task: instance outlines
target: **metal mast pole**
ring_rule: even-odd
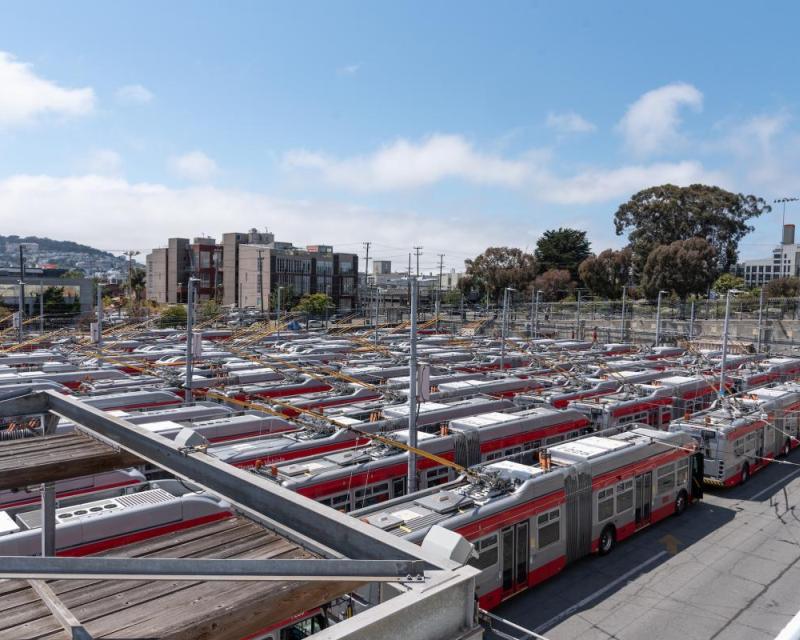
[[[759,299],[758,325],[757,346],[757,352],[761,352],[762,347],[763,317],[764,289],[763,286],[760,290]]]
[[[532,290],[531,307],[529,325],[529,338],[533,340],[534,334],[534,320],[536,301],[536,297],[537,297],[535,288]]]
[[[411,280],[411,312],[409,372],[409,443],[412,448],[417,448],[417,355],[416,351],[417,331],[417,322],[416,318],[418,285],[416,278]],[[407,481],[409,494],[417,490],[416,454],[412,451],[408,451],[408,476]]]
[[[374,335],[374,341],[376,348],[378,344],[378,336],[379,314],[380,292],[376,286],[375,291],[375,312],[374,316],[375,320]]]
[[[40,297],[39,301],[40,323],[40,333],[43,334],[44,332],[44,304],[43,297],[44,289],[43,284],[40,280]]]
[[[720,380],[719,397],[723,398],[725,394],[725,376],[727,356],[728,335],[729,319],[730,308],[731,290],[726,295],[726,301],[724,323],[723,330],[721,363]]]
[[[189,277],[187,284],[187,318],[186,327],[187,331],[186,342],[185,384],[184,400],[190,403],[193,399],[192,385],[193,361],[193,310],[194,286],[195,278]]]
[[[626,333],[625,330],[625,313],[627,289],[627,286],[622,286],[622,296],[621,319],[621,342],[625,342]]]
[[[365,270],[364,293],[367,294],[368,284],[369,251],[372,242],[367,241],[362,243],[362,246],[364,246],[366,251],[365,256]],[[366,300],[362,303],[362,307],[364,315],[364,325],[368,324],[367,323],[368,315],[368,308]]]
[[[576,339],[579,340],[582,338],[581,333],[581,291],[582,290],[578,289],[577,294],[576,322]]]
[[[661,328],[660,319],[661,309],[662,291],[658,291],[657,302],[656,324],[655,339],[655,346],[659,346],[660,342],[660,326]]]
[[[505,352],[506,332],[508,293],[509,289],[505,287],[504,291],[502,320],[501,329],[501,352],[500,367],[501,371],[505,371]]]
[[[19,267],[20,271],[19,290],[18,329],[18,341],[22,344],[24,331],[23,327],[24,309],[24,280],[25,276],[24,251],[23,243],[20,243],[19,248]]]
[[[263,251],[259,249],[258,254],[257,262],[258,268],[257,279],[258,291],[258,295],[260,311],[263,317],[264,309],[263,282]]]
[[[688,339],[690,343],[693,339],[693,329],[695,314],[695,302],[696,301],[692,300],[690,310],[690,317],[689,324]]]
[[[103,327],[103,312],[102,289],[102,285],[99,281],[97,284],[97,338],[98,362],[102,365]]]
[[[436,294],[436,331],[438,332],[440,325],[440,317],[441,297],[442,287],[443,265],[443,259],[446,254],[438,254],[440,259],[439,270],[439,276],[437,289]]]
[[[534,325],[534,337],[538,339],[539,329],[539,310],[542,291],[538,290],[536,293],[535,302]]]

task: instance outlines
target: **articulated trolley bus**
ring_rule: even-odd
[[[750,476],[765,467],[775,457],[788,454],[799,442],[800,385],[792,382],[774,387],[754,390],[740,399],[727,402],[720,408],[697,415],[685,420],[677,421],[670,426],[671,431],[686,433],[695,439],[704,456],[705,481],[710,484],[732,486],[746,482]]]
[[[590,436],[542,450],[539,466],[529,466],[507,461],[492,463],[482,468],[479,481],[463,479],[450,485],[358,511],[351,514],[392,534],[420,543],[434,524],[457,532],[473,543],[479,556],[471,563],[482,571],[475,584],[481,607],[491,609],[506,599],[553,576],[571,562],[590,553],[608,554],[621,541],[643,528],[673,514],[681,514],[690,503],[702,497],[703,460],[692,437],[684,433],[672,433],[640,427],[611,437]]]

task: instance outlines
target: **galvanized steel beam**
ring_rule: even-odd
[[[0,556],[0,578],[20,578],[40,580],[72,579],[121,580],[209,581],[281,581],[390,582],[411,583],[424,581],[424,562],[419,560],[286,559],[236,559],[170,558],[48,557]]]

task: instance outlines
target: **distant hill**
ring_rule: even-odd
[[[37,243],[41,251],[49,251],[90,254],[91,255],[113,256],[113,254],[85,245],[76,242],[55,240],[49,238],[33,236],[22,237],[15,235],[4,236],[0,234],[0,253],[4,253],[6,242],[17,243]]]

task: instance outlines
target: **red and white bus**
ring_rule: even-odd
[[[595,430],[611,429],[620,425],[634,423],[646,424],[656,428],[665,428],[673,419],[705,409],[711,405],[718,397],[716,381],[702,376],[687,376],[679,375],[662,378],[647,384],[634,384],[619,392],[584,400],[572,401],[567,405],[585,414],[590,420]],[[730,390],[732,384],[729,380],[726,384]]]
[[[407,490],[408,454],[405,450],[381,444],[374,444],[324,455],[308,457],[285,464],[259,468],[259,473],[301,494],[343,511],[360,508],[404,495]],[[560,411],[547,407],[539,407],[515,413],[492,412],[454,420],[439,433],[418,433],[417,448],[464,467],[470,467],[488,461],[529,452],[531,460],[539,448],[583,435],[590,429],[589,421],[581,414],[573,410]],[[417,460],[418,486],[423,489],[453,480],[457,474],[455,470],[432,459],[419,456]],[[386,437],[408,444],[408,429],[389,433]]]
[[[374,410],[365,418],[342,415],[331,417],[331,421],[300,431],[210,446],[208,454],[238,467],[249,468],[312,456],[316,456],[369,443],[369,438],[358,434],[350,429],[371,433],[384,432],[391,429],[398,429],[408,424],[408,404],[387,406]],[[454,419],[486,412],[511,409],[514,405],[508,400],[500,399],[475,398],[448,403],[422,402],[418,408],[417,425],[423,431],[438,432],[441,425],[447,424]]]
[[[777,387],[756,390],[718,409],[675,422],[670,427],[670,431],[686,433],[695,439],[704,456],[704,474],[706,483],[728,487],[744,483],[754,474],[769,464],[775,457],[788,454],[799,442],[800,385],[788,383]]]
[[[486,465],[478,481],[462,479],[452,485],[358,511],[351,515],[393,534],[421,544],[434,525],[455,531],[473,543],[479,556],[470,563],[482,570],[475,582],[481,608],[492,609],[504,600],[559,573],[567,564],[591,553],[608,554],[616,544],[645,527],[674,514],[681,514],[690,503],[702,497],[702,462],[693,439],[688,434],[664,432],[642,427],[610,437],[590,436],[543,450],[541,465],[531,466],[505,461]]]

